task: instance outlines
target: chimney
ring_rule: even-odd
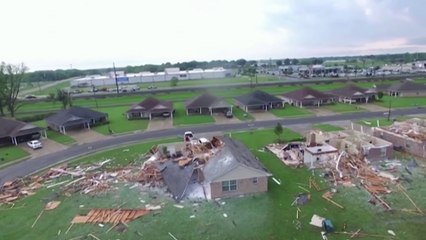
[[[316,146],[316,137],[315,133],[311,133],[310,137],[310,141],[309,146],[311,147]]]

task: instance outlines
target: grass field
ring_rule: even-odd
[[[179,103],[174,103],[175,113],[173,119],[173,125],[175,126],[188,125],[193,125],[210,123],[214,123],[215,121],[213,117],[209,115],[203,115],[193,114],[187,115],[186,112],[185,107],[183,102],[177,102]]]
[[[334,112],[339,113],[355,112],[366,111],[360,107],[356,104],[338,103],[332,103],[334,104],[329,104],[324,106],[324,108]]]
[[[308,183],[309,176],[314,175],[322,188],[327,186],[318,175],[318,171],[311,171],[304,168],[295,169],[286,167],[268,151],[262,151],[264,145],[276,138],[272,129],[260,131],[233,133],[231,137],[241,140],[263,163],[276,179],[280,179],[283,184],[277,185],[273,180],[269,181],[269,191],[265,194],[223,199],[224,205],[211,202],[199,202],[197,206],[190,202],[181,203],[185,208],[173,208],[174,201],[160,194],[142,191],[129,185],[117,184],[110,192],[93,197],[82,194],[74,194],[69,197],[58,195],[59,188],[43,189],[34,195],[18,201],[12,209],[1,205],[0,226],[0,239],[70,239],[78,237],[89,240],[88,234],[92,234],[100,239],[171,239],[168,233],[172,233],[178,239],[321,239],[320,233],[321,229],[309,225],[312,215],[316,214],[331,219],[337,232],[342,230],[343,224],[347,224],[347,231],[356,231],[360,229],[364,232],[389,236],[387,230],[394,230],[399,239],[421,239],[426,232],[423,217],[397,211],[384,213],[381,207],[368,204],[369,197],[362,188],[340,187],[333,200],[346,207],[343,211],[321,198],[323,191],[319,192],[311,190],[311,198],[307,204],[299,207],[301,212],[296,220],[296,207],[291,205],[297,195],[304,191],[297,186]],[[70,221],[75,215],[87,213],[91,208],[140,208],[148,204],[162,204],[161,210],[147,215],[129,223],[126,231],[121,233],[113,229],[109,231],[111,223],[101,227],[96,224],[76,224],[65,234],[70,225]],[[108,151],[83,158],[70,165],[79,165],[83,162],[97,162],[106,159],[115,159],[106,169],[112,166],[121,167],[132,161],[138,161],[140,155],[147,151],[150,147],[164,141],[143,143]],[[425,191],[415,194],[416,189],[424,189],[423,175],[415,173],[411,176],[413,183],[406,189],[422,209],[426,208],[426,202],[418,198]],[[392,202],[394,207],[407,207],[411,204],[402,194],[395,192],[386,199]],[[62,201],[58,208],[44,212],[33,228],[31,226],[47,202],[53,200]],[[285,128],[283,137],[288,141],[302,136]],[[328,239],[339,240],[348,239],[349,236],[332,233]],[[365,239],[391,239],[390,238],[362,238]],[[227,217],[222,216],[226,213]]]
[[[71,145],[77,142],[74,139],[67,135],[65,135],[49,129],[46,130],[47,136],[47,138],[56,142],[66,145]],[[43,120],[39,120],[41,121],[32,122],[32,124],[43,128],[47,128],[47,125],[45,121]]]
[[[389,105],[391,105],[391,108],[398,108],[411,107],[415,107],[426,106],[426,97],[397,97],[397,98],[389,96],[383,96],[383,98],[382,99],[375,102],[374,103],[380,106],[384,107],[389,108]]]
[[[109,124],[105,124],[93,127],[92,129],[102,134],[106,135],[110,135],[110,128],[114,134],[130,132],[144,130],[147,128],[149,121],[150,120],[144,119],[127,120],[126,112],[130,107],[108,107],[106,108],[94,109],[101,112],[107,113],[108,115]]]
[[[0,168],[2,165],[9,164],[12,162],[23,158],[29,156],[29,153],[23,150],[17,146],[4,146],[0,147]]]
[[[293,117],[308,116],[313,114],[313,113],[305,109],[289,105],[286,104],[284,108],[275,109],[271,109],[270,112],[276,116],[279,117]]]
[[[344,128],[337,126],[329,124],[316,124],[312,127],[315,129],[320,130],[325,132],[338,131],[344,130]]]

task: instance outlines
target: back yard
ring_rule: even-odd
[[[257,131],[232,133],[232,137],[241,141],[253,152],[282,184],[278,185],[273,181],[269,180],[269,192],[262,194],[204,202],[183,202],[179,208],[174,206],[175,202],[161,192],[145,190],[141,187],[133,184],[118,184],[108,192],[92,196],[81,194],[73,194],[68,197],[61,195],[58,186],[50,189],[43,188],[34,195],[17,202],[13,208],[4,205],[0,207],[0,239],[90,239],[89,234],[101,239],[171,239],[170,233],[178,239],[321,239],[320,228],[308,225],[312,215],[316,214],[332,220],[336,231],[342,231],[343,225],[347,225],[347,231],[361,230],[368,233],[389,236],[378,238],[362,238],[366,239],[394,239],[386,231],[393,230],[399,239],[421,239],[426,232],[424,216],[400,211],[386,212],[379,206],[373,206],[368,203],[369,195],[360,187],[338,187],[338,192],[332,199],[346,208],[340,209],[321,198],[324,191],[309,189],[308,180],[313,174],[323,189],[329,187],[322,178],[320,170],[311,171],[305,168],[294,169],[287,167],[272,154],[264,149],[265,144],[271,143],[277,138],[271,129]],[[94,224],[75,224],[71,227],[71,220],[75,215],[87,213],[91,208],[143,208],[145,204],[160,205],[162,208],[120,227],[112,228],[111,224],[100,225]],[[177,141],[175,138],[150,142],[146,142],[103,152],[74,161],[71,165],[79,165],[85,162],[97,162],[107,159],[114,159],[104,167],[105,171],[124,166],[131,162],[142,163],[141,155],[153,146],[161,142]],[[424,163],[419,161],[419,166],[410,176],[406,175],[402,183],[420,208],[426,209],[424,174]],[[400,193],[396,191],[386,199],[395,209],[412,208],[411,203]],[[296,216],[297,207],[291,205],[297,195],[305,191],[300,186],[310,191],[311,199],[307,204],[299,207],[301,211],[297,220]],[[62,201],[57,209],[41,212],[47,202],[53,200]],[[300,139],[300,135],[286,128],[282,135],[285,140]],[[348,239],[351,235],[330,234],[329,239]],[[39,220],[34,224],[41,211]]]

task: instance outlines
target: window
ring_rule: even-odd
[[[257,184],[258,182],[258,178],[253,178],[252,180],[253,184]]]
[[[223,181],[222,184],[222,190],[223,192],[234,191],[237,189],[237,185],[236,180],[230,180],[228,181]]]

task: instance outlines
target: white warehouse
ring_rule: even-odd
[[[159,72],[155,73],[151,72],[145,72],[137,73],[125,74],[121,71],[116,73],[117,77],[117,82],[120,84],[130,84],[152,82],[170,81],[173,77],[177,77],[180,80],[205,79],[212,79],[223,78],[227,77],[231,75],[231,71],[227,70],[223,68],[204,69],[197,69],[182,71],[178,68],[166,68],[164,72]],[[115,80],[113,71],[107,76],[97,75],[87,76],[82,78],[71,80],[71,87],[103,86],[115,85]]]

